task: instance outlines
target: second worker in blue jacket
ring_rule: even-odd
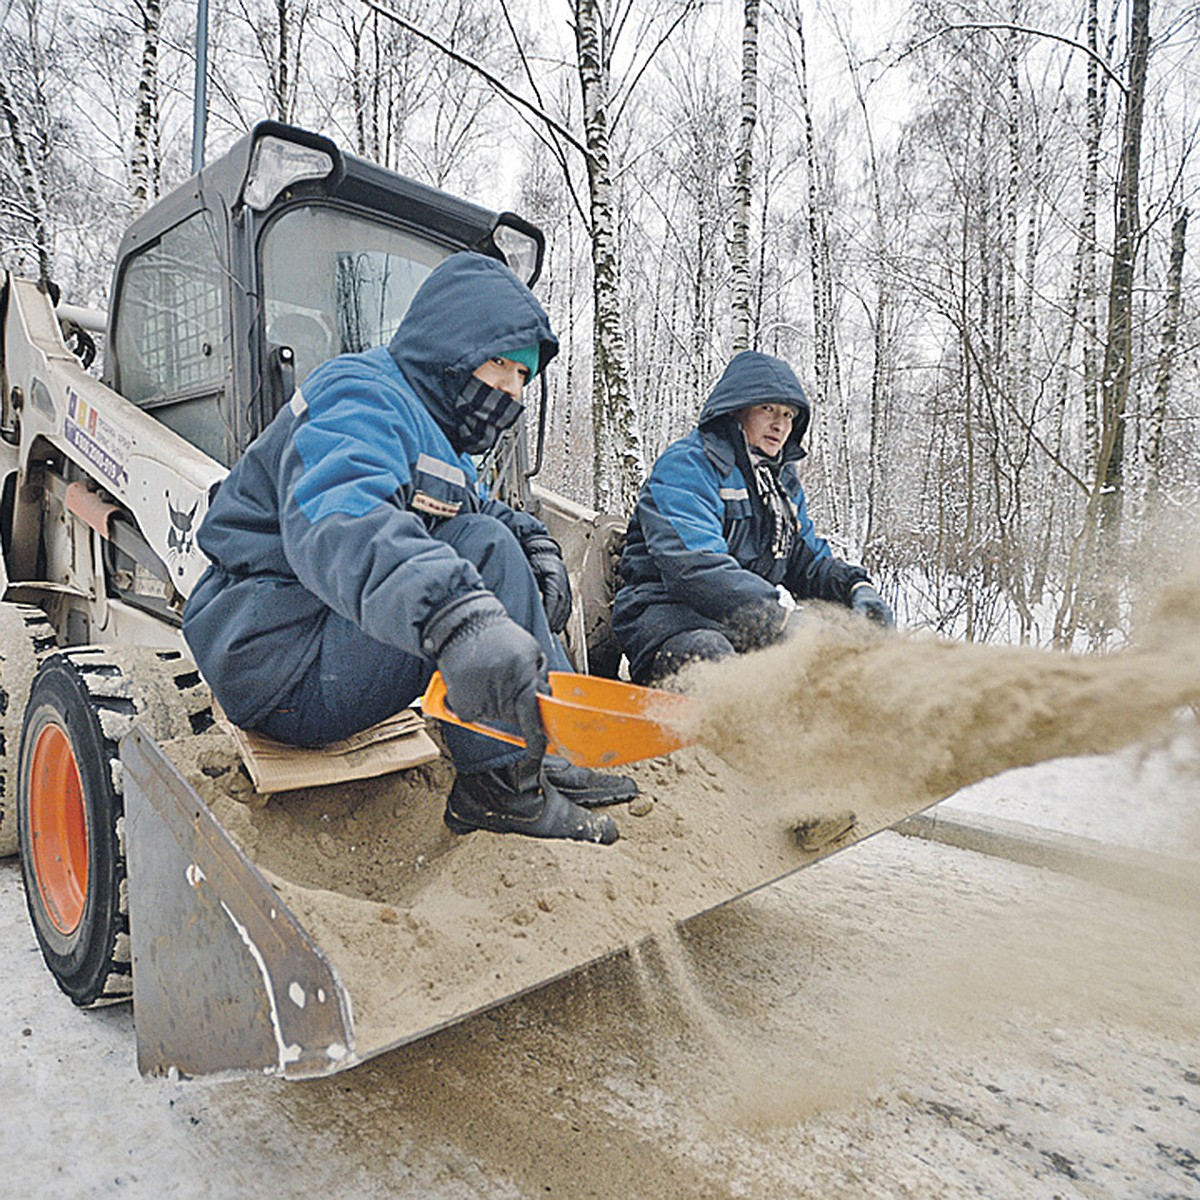
[[[458,253],[440,264],[421,285],[389,346],[334,358],[313,371],[222,482],[197,537],[212,564],[187,601],[183,631],[197,664],[231,721],[290,744],[311,747],[346,737],[397,712],[421,695],[436,665],[445,679],[448,703],[459,716],[520,730],[531,752],[447,724],[444,737],[457,771],[444,819],[455,833],[479,829],[611,844],[618,836],[614,822],[591,808],[635,796],[634,782],[542,758],[545,742],[537,697],[549,669],[571,669],[555,633],[565,626],[572,600],[560,550],[541,521],[486,496],[471,456],[488,450],[520,414],[523,386],[553,358],[559,346],[538,300],[501,262],[479,254]]]
[[[794,464],[806,454],[801,445],[811,414],[805,393],[789,366],[780,359],[752,350],[735,355],[703,406],[696,429],[665,449],[640,492],[618,569],[623,583],[614,600],[613,631],[629,660],[632,679],[640,684],[661,681],[692,660],[715,660],[766,645],[782,637],[796,600],[817,599],[843,604],[886,626],[894,624],[892,613],[863,570],[834,557],[827,542],[816,534]]]

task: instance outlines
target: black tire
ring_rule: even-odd
[[[38,670],[26,706],[17,777],[17,832],[28,910],[47,965],[62,990],[81,1008],[128,1000],[133,995],[124,837],[124,806],[119,741],[140,720],[154,736],[163,739],[201,732],[212,724],[211,697],[192,663],[177,650],[130,648],[80,647],[49,655]],[[76,836],[65,863],[58,850],[46,844],[61,813],[73,813]],[[49,761],[61,768],[69,758],[79,778],[76,796],[48,784],[41,774]]]
[[[26,703],[36,670],[41,661],[57,648],[54,629],[40,609],[30,605],[2,602],[0,606],[0,857],[16,854],[18,849],[16,810],[18,756]]]
[[[58,985],[76,1005],[86,1007],[130,998],[132,991],[128,917],[125,889],[126,868],[121,838],[123,798],[115,784],[118,746],[104,734],[100,704],[92,697],[82,673],[68,656],[56,653],[42,664],[30,693],[21,740],[18,781],[18,841],[28,909],[43,956]],[[133,703],[124,701],[122,716],[129,716]]]

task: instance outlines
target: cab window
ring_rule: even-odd
[[[319,363],[340,353],[363,351],[389,342],[423,279],[452,251],[398,228],[331,207],[308,205],[283,212],[265,231],[262,247],[263,291],[268,345],[289,347],[294,355],[296,385]]]
[[[128,261],[122,273],[114,347],[119,368],[118,388],[127,399],[153,412],[154,416],[212,457],[228,465],[226,429],[220,413],[220,400],[227,372],[225,300],[223,274],[218,259],[216,234],[209,214],[198,213],[180,223]]]

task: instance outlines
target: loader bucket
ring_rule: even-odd
[[[252,1073],[304,1079],[338,1072],[562,978],[771,883],[914,812],[912,801],[882,798],[852,824],[835,823],[830,841],[814,845],[780,820],[780,810],[706,749],[692,746],[629,768],[642,790],[639,808],[616,807],[621,839],[612,847],[484,833],[452,835],[441,819],[452,770],[445,759],[380,778],[255,798],[253,807],[214,790],[212,750],[195,750],[198,741],[225,751],[236,775],[237,751],[220,729],[162,745],[138,725],[121,743],[138,1067],[145,1074],[191,1077]],[[329,857],[304,874],[291,849],[316,840]],[[346,882],[362,862],[374,865],[367,885]]]
[[[143,727],[136,727],[122,742],[126,813],[125,818],[138,1063],[142,1074],[194,1076],[252,1072],[300,1077],[325,1075],[352,1056],[353,1035],[349,997],[335,969]]]

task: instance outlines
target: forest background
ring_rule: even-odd
[[[549,250],[539,291],[564,342],[551,378],[544,483],[582,502],[626,513],[654,456],[693,424],[704,397],[735,350],[754,347],[789,360],[807,388],[815,410],[803,475],[814,519],[841,556],[865,562],[905,622],[968,638],[1098,649],[1122,645],[1141,594],[1196,549],[1200,469],[1197,279],[1187,256],[1188,218],[1196,193],[1200,7],[1138,0],[999,0],[995,3],[668,0],[208,0],[207,157],[267,116],[327,133],[346,149],[498,210],[514,209],[546,230]],[[104,307],[118,239],[129,220],[191,173],[198,0],[0,0],[0,266],[53,279],[73,302]]]

